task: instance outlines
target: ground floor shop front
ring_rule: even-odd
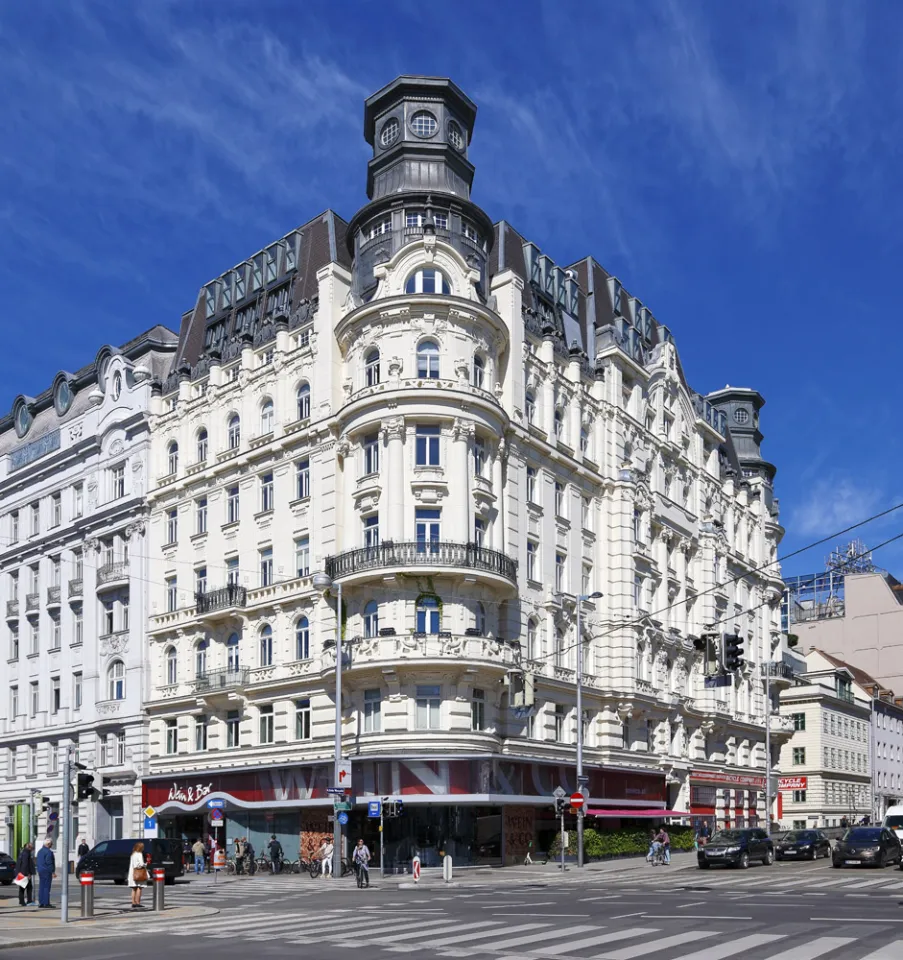
[[[761,826],[764,821],[765,809],[764,794],[766,783],[764,776],[711,770],[695,770],[690,772],[690,814],[692,823],[698,829],[704,822],[708,825],[710,833],[723,829]]]
[[[560,788],[570,795],[576,788],[574,768],[553,764],[480,758],[457,760],[370,760],[352,764],[351,808],[342,834],[348,844],[364,839],[378,863],[382,838],[387,867],[401,868],[417,853],[425,866],[439,865],[447,853],[460,865],[502,865],[522,862],[529,852],[534,858],[549,849],[561,824],[553,809],[555,789]],[[160,835],[190,840],[210,836],[231,851],[237,838],[247,837],[258,854],[265,854],[269,839],[275,834],[288,858],[312,857],[333,830],[333,801],[327,790],[332,784],[332,765],[313,765],[185,777],[145,780],[144,804],[156,810]],[[590,805],[644,811],[665,808],[665,777],[659,774],[599,768],[587,770]],[[372,816],[371,800],[402,800],[402,816],[383,820],[384,832],[380,839],[379,816]]]

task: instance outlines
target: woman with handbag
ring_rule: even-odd
[[[148,873],[144,857],[144,845],[141,841],[134,845],[131,855],[128,876],[128,884],[131,889],[131,905],[133,909],[141,908],[141,895],[148,878]]]

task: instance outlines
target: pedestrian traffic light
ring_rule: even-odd
[[[50,802],[50,797],[40,794],[35,798],[38,811],[40,815],[45,816],[49,812]]]
[[[112,792],[110,785],[112,781],[111,778],[106,777],[102,777],[102,788],[100,792],[101,797],[104,798],[111,796]]]
[[[77,776],[77,788],[76,795],[78,800],[87,800],[93,798],[94,790],[93,786],[94,776],[86,773],[79,773]]]
[[[738,635],[725,635],[723,639],[723,661],[724,669],[728,672],[732,672],[740,668],[743,664],[743,639]]]
[[[555,801],[555,807],[556,815],[562,816],[567,811],[568,803],[567,799],[563,797],[558,797]]]

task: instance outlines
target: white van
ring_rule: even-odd
[[[903,806],[893,806],[888,808],[883,821],[883,826],[892,830],[900,841],[903,842]]]

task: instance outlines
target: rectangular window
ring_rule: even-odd
[[[374,433],[364,437],[362,444],[363,450],[363,461],[364,475],[370,475],[379,473],[379,435]]]
[[[39,567],[36,563],[29,568],[30,576],[30,592],[36,595],[39,591]]]
[[[165,578],[167,612],[172,612],[176,610],[178,605],[177,577],[173,576]]]
[[[581,581],[581,591],[583,595],[589,595],[592,591],[592,566],[584,563],[582,566]]]
[[[59,615],[51,616],[51,650],[59,650],[61,646],[61,621]]]
[[[174,755],[178,753],[178,723],[176,718],[166,719],[166,751],[167,755]]]
[[[274,494],[274,476],[272,471],[261,476],[261,511],[272,511],[275,505]]]
[[[125,754],[126,740],[125,733],[121,731],[115,734],[115,741],[114,745],[115,753],[115,763],[118,765],[124,765],[125,761]]]
[[[31,534],[36,536],[39,532],[40,526],[40,505],[36,503],[31,504]]]
[[[10,686],[10,717],[13,721],[19,714],[19,693],[18,686]]]
[[[234,748],[240,746],[240,715],[238,710],[228,710],[226,721],[227,735],[227,747]]]
[[[227,584],[231,586],[235,586],[239,584],[239,575],[238,558],[236,557],[226,559]]]
[[[77,672],[73,674],[73,700],[74,708],[76,711],[80,709],[82,705],[82,693],[83,689],[81,672]]]
[[[437,552],[439,543],[441,539],[441,510],[429,508],[415,508],[415,535],[418,553]]]
[[[239,519],[239,487],[235,486],[227,489],[226,498],[227,511],[226,524],[237,523]]]
[[[296,577],[306,577],[310,575],[310,548],[309,537],[302,537],[295,540]]]
[[[73,608],[74,621],[73,626],[73,645],[81,644],[83,641],[83,611],[81,606],[77,606]]]
[[[30,635],[30,653],[33,655],[39,653],[40,648],[39,643],[39,628],[37,620],[31,620],[29,625]]]
[[[633,513],[633,532],[635,544],[643,544],[642,515],[642,511],[638,508],[634,508]]]
[[[792,715],[794,731],[805,731],[806,727],[806,717],[805,713],[795,713]]]
[[[119,464],[111,469],[112,490],[111,493],[112,499],[118,499],[125,496],[125,464]]]
[[[364,546],[368,548],[376,548],[379,544],[379,518],[377,514],[362,518],[363,528],[363,536]]]
[[[129,630],[130,624],[130,613],[129,598],[126,596],[120,599],[120,630],[125,631]]]
[[[19,660],[19,634],[17,626],[11,626],[9,629],[10,640],[9,645],[9,658],[12,660]]]
[[[48,745],[48,772],[53,775],[59,774],[59,744],[56,742],[50,742]]]
[[[563,743],[565,742],[566,709],[564,705],[557,704],[554,710],[554,738],[556,742]]]
[[[28,769],[29,775],[34,776],[37,774],[37,744],[30,744],[28,748]]]
[[[485,521],[481,518],[477,517],[474,521],[474,544],[478,549],[482,549],[484,545],[486,529]]]
[[[592,530],[591,515],[591,499],[585,496],[582,500],[582,507],[581,520],[583,528],[588,530]]]
[[[61,585],[61,564],[59,556],[51,557],[51,586],[58,587]]]
[[[11,537],[11,542],[16,543],[19,538],[19,510],[11,511],[10,517],[11,527],[10,531]]]
[[[33,719],[39,711],[40,703],[40,698],[39,683],[36,681],[30,683],[30,697],[29,714]]]
[[[61,494],[57,493],[52,495],[51,500],[51,526],[56,527],[61,524],[62,517]]]
[[[72,513],[73,519],[80,518],[83,513],[83,485],[80,483],[76,483],[72,489]]]
[[[378,689],[365,689],[364,694],[363,729],[363,733],[378,733],[381,729],[381,691]]]
[[[167,545],[172,545],[177,543],[178,539],[178,512],[176,507],[167,511]]]
[[[311,737],[311,711],[310,698],[300,699],[295,701],[295,740],[309,740]]]
[[[805,765],[806,761],[806,747],[795,747],[792,752],[792,761],[793,765]]]
[[[199,498],[196,502],[196,535],[207,534],[208,498],[206,496]]]
[[[51,681],[51,715],[58,715],[61,705],[61,682],[59,677],[54,677]]]
[[[81,580],[83,577],[83,552],[80,550],[75,550],[72,555],[73,569],[73,578]]]
[[[638,610],[643,609],[644,599],[644,578],[640,575],[635,575],[634,582],[634,605]]]
[[[195,590],[196,594],[205,594],[207,591],[207,570],[206,565],[195,569]]]
[[[112,600],[103,600],[101,608],[101,625],[102,635],[112,634],[115,630],[114,609],[114,604]]]
[[[555,558],[555,582],[556,590],[560,593],[565,591],[567,586],[566,579],[566,556],[560,553],[556,553]]]
[[[486,729],[485,712],[485,693],[483,689],[474,688],[472,692],[471,715],[472,731],[482,731]]]
[[[534,504],[538,502],[536,497],[537,487],[536,481],[537,479],[537,472],[535,468],[528,466],[526,472],[526,489],[527,501]]]
[[[558,481],[554,481],[554,504],[556,517],[565,517],[564,508],[564,485]]]
[[[272,585],[273,581],[273,553],[272,548],[265,548],[259,552],[260,586],[265,587]]]
[[[474,476],[482,477],[484,473],[486,461],[486,450],[485,441],[481,438],[475,438],[473,445]]]
[[[208,728],[207,717],[203,715],[195,717],[195,752],[205,752],[208,748]]]
[[[10,599],[13,601],[18,601],[19,597],[19,579],[17,574],[11,572],[9,579]]]
[[[538,544],[533,541],[527,541],[527,579],[533,581],[537,581],[537,564]]]
[[[440,725],[441,691],[441,687],[437,685],[418,685],[416,689],[416,728],[421,729],[439,729]]]
[[[305,459],[298,461],[296,469],[296,494],[298,500],[310,498],[310,472],[309,459]]]
[[[417,426],[415,433],[415,465],[420,466],[438,466],[440,462],[440,428],[436,426]]]
[[[274,742],[274,709],[272,705],[264,705],[259,708],[259,742],[262,744],[270,744]]]

